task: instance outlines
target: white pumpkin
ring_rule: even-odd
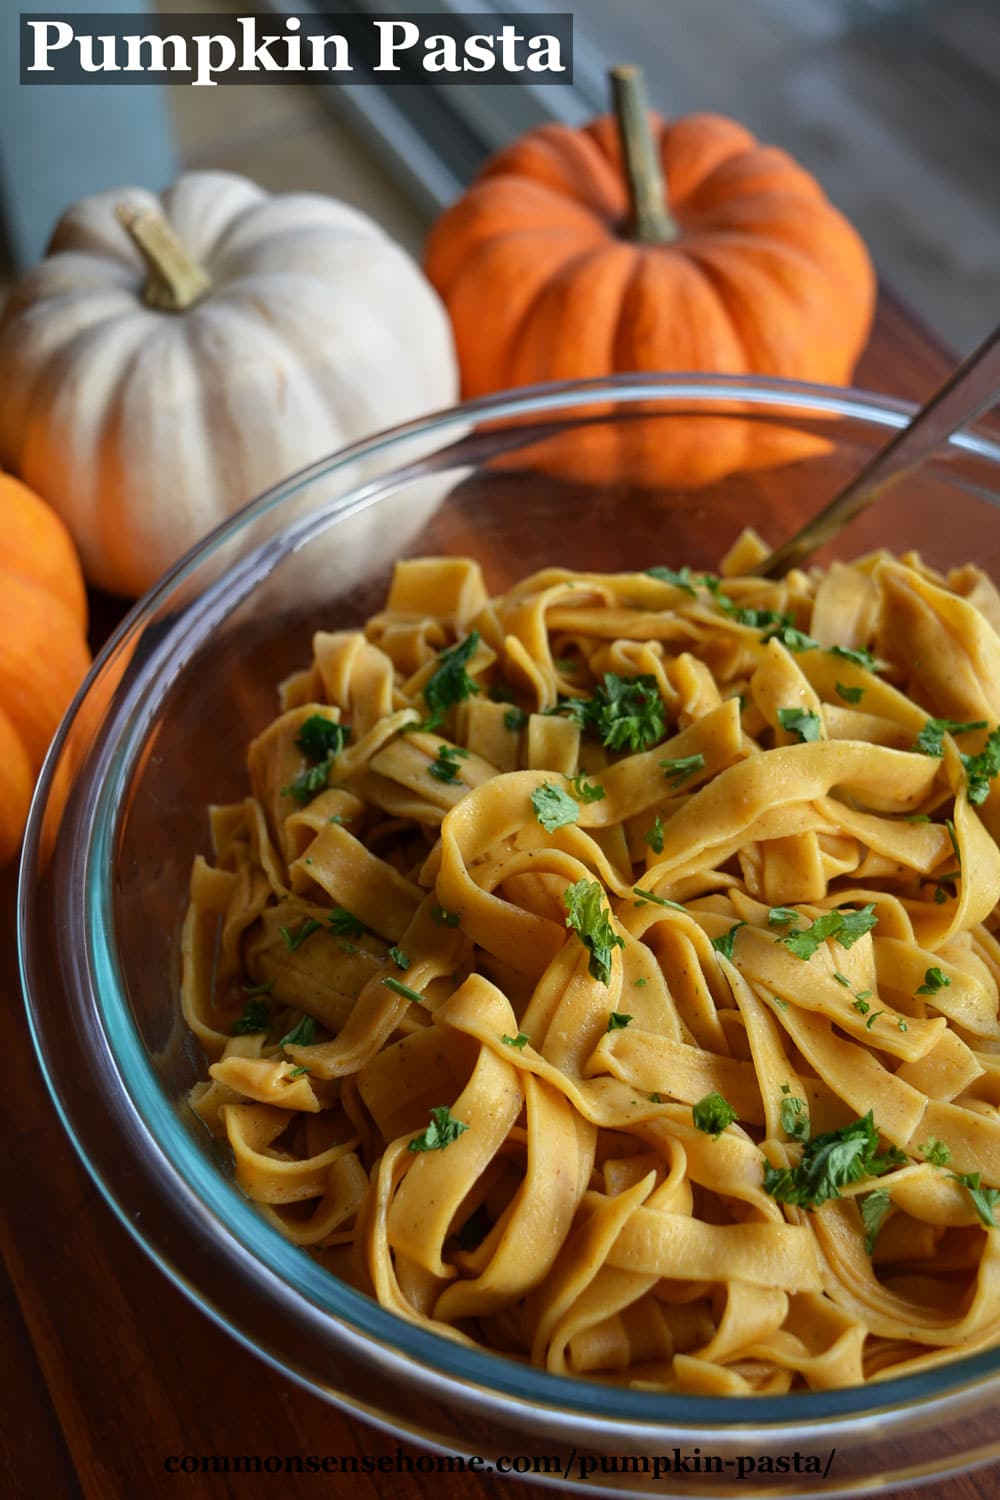
[[[0,318],[0,464],[45,496],[70,526],[90,581],[114,592],[137,595],[219,521],[284,477],[363,436],[454,402],[458,381],[450,328],[443,306],[417,266],[374,222],[352,207],[315,194],[271,195],[233,173],[201,172],[184,175],[161,199],[133,188],[83,198],[56,227],[47,257],[18,282]]]

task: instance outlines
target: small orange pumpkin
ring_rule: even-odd
[[[612,73],[617,113],[578,130],[555,124],[532,130],[490,160],[466,194],[440,217],[429,238],[425,269],[450,311],[467,399],[516,386],[629,372],[723,372],[845,384],[870,334],[877,282],[863,241],[809,174],[781,150],[760,145],[745,128],[721,116],[699,114],[668,124],[646,110],[639,71],[621,67]],[[734,469],[774,461],[774,441],[746,423],[703,420],[671,431],[654,480],[685,485],[707,484]]]
[[[22,482],[0,473],[0,523],[3,529],[3,549],[0,558],[0,865],[13,856],[20,841],[34,783],[53,734],[90,662],[86,640],[87,602],[81,568],[67,530],[55,513]]]

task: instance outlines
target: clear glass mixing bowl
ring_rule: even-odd
[[[176,1285],[244,1345],[331,1400],[395,1432],[452,1453],[546,1455],[549,1483],[581,1483],[590,1494],[859,1493],[988,1461],[1000,1454],[1000,1348],[921,1374],[849,1390],[748,1399],[659,1395],[557,1376],[465,1348],[409,1325],[335,1279],[265,1223],[234,1185],[228,1161],[184,1104],[204,1066],[178,1012],[179,933],[193,855],[207,848],[206,804],[243,796],[245,745],[275,713],[277,681],[309,659],[310,630],[358,625],[380,605],[395,557],[447,553],[477,556],[494,590],[544,563],[613,570],[661,564],[711,568],[745,524],[777,543],[811,514],[907,419],[904,404],[859,393],[741,379],[638,378],[527,390],[430,418],[332,457],[256,501],[183,560],[129,616],[96,664],[53,745],[32,810],[23,856],[19,924],[23,981],[41,1064],[67,1130],[98,1187],[124,1224]],[[1000,445],[966,433],[841,535],[830,554],[915,547],[940,568],[972,559],[1000,579]],[[691,492],[665,487],[663,455],[718,441],[725,412],[761,451],[794,462],[722,479]]]

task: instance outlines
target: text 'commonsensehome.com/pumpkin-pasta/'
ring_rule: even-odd
[[[826,1454],[780,1453],[743,1454],[724,1458],[695,1446],[686,1450],[675,1446],[669,1453],[617,1455],[578,1454],[575,1448],[568,1454],[499,1455],[494,1461],[480,1455],[428,1453],[413,1454],[397,1446],[392,1454],[309,1455],[166,1455],[162,1468],[169,1474],[281,1474],[324,1473],[329,1474],[446,1473],[511,1474],[523,1476],[555,1476],[583,1483],[613,1474],[643,1474],[657,1479],[678,1474],[734,1473],[741,1481],[750,1477],[792,1473],[828,1477],[837,1453],[835,1447]]]

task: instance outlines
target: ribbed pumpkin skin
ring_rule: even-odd
[[[651,116],[678,238],[660,246],[631,243],[622,235],[629,201],[616,122],[605,116],[579,131],[553,124],[528,133],[489,161],[469,191],[435,225],[428,244],[425,269],[451,314],[466,398],[527,384],[631,372],[722,372],[845,384],[869,335],[877,283],[864,243],[809,174],[780,149],[761,146],[748,131],[725,117],[692,115],[672,124]],[[705,484],[732,470],[775,460],[774,439],[764,440],[747,423],[704,421],[681,433],[649,477],[678,484]]]
[[[43,501],[15,479],[0,474],[0,520],[5,538],[0,559],[0,865],[15,855],[20,840],[34,784],[51,738],[91,661],[85,640],[86,602],[81,569],[65,527]]]

